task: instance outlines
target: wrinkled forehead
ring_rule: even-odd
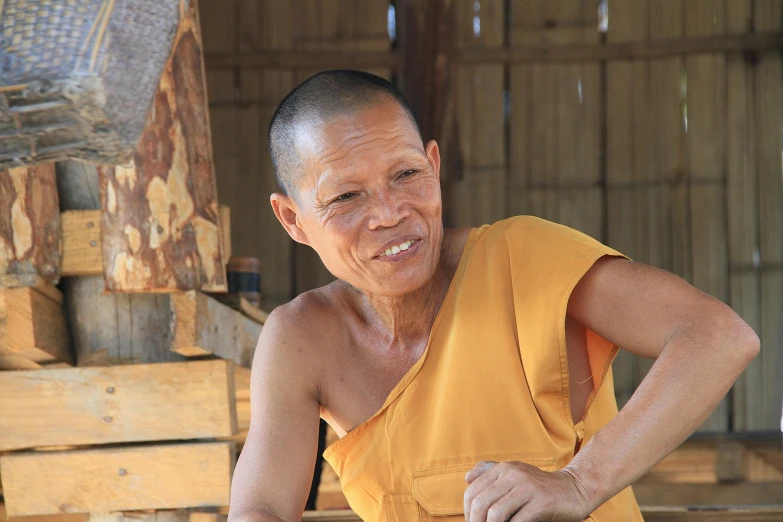
[[[409,115],[399,104],[392,100],[383,100],[358,110],[331,115],[311,118],[296,125],[294,137],[296,152],[302,172],[302,183],[314,183],[319,176],[325,172],[348,167],[363,162],[394,162],[396,156],[415,153],[425,154],[423,144],[416,126]]]

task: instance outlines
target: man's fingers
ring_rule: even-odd
[[[471,470],[467,473],[465,479],[468,484],[472,484],[475,479],[493,467],[497,464],[497,462],[491,461],[481,461]]]
[[[465,508],[465,517],[467,522],[486,522],[489,520],[488,515],[489,511],[496,503],[510,492],[512,485],[496,480],[487,487],[480,491]]]
[[[493,483],[497,478],[497,474],[490,471],[498,463],[489,461],[479,462],[466,476],[466,480],[470,483],[464,494],[463,506],[466,522],[470,522],[470,516],[471,506],[475,498]]]
[[[495,502],[489,509],[487,513],[487,522],[504,522],[514,520],[512,517],[521,510],[526,502],[525,498],[521,498],[518,492],[512,491],[507,494]]]

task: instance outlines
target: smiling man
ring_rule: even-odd
[[[271,313],[259,341],[252,371],[252,418],[247,440],[236,467],[231,498],[230,522],[300,521],[316,456],[319,416],[342,436],[324,455],[337,472],[352,508],[366,521],[468,520],[473,521],[641,521],[630,485],[675,448],[705,420],[759,349],[758,337],[730,308],[667,272],[627,260],[621,254],[576,231],[526,215],[472,229],[444,229],[441,221],[440,158],[436,142],[424,143],[406,101],[389,82],[357,71],[330,71],[316,75],[295,89],[280,105],[270,125],[270,149],[282,192],[270,197],[276,216],[294,240],[312,247],[338,281],[302,295]],[[610,365],[619,347],[657,361],[626,406],[617,414]]]

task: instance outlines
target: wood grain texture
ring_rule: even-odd
[[[84,514],[72,514],[50,515],[45,515],[21,517],[14,517],[12,520],[7,517],[4,503],[0,501],[0,522],[88,522],[88,516]]]
[[[82,445],[126,442],[179,440],[231,436],[236,430],[233,372],[232,362],[220,360],[159,364],[10,372],[0,376],[0,394],[3,398],[0,408],[0,451],[57,445]]]
[[[143,292],[186,290],[225,291],[225,263],[219,225],[217,193],[210,137],[209,120],[200,36],[197,23],[195,2],[191,1],[181,22],[172,56],[164,69],[147,123],[130,166],[101,167],[102,241],[106,289],[110,291]]]
[[[199,292],[192,291],[171,295],[171,350],[186,356],[198,356],[210,354],[229,360],[240,366],[249,368],[252,362],[254,352],[262,326],[243,314]]]
[[[575,228],[601,240],[604,205],[600,184],[602,180],[600,139],[602,106],[599,63],[520,65],[509,67],[511,105],[510,103],[509,148],[510,165],[507,186],[508,214],[531,214]],[[525,0],[511,2],[510,45],[516,48],[554,46],[571,43],[585,44],[598,41],[596,14],[597,4],[591,1],[576,2],[562,1],[543,3]]]
[[[20,368],[32,368],[38,365],[57,363],[73,364],[74,360],[71,349],[62,298],[58,290],[52,287],[45,291],[29,287],[0,288],[0,358],[5,369]]]
[[[459,138],[456,152],[459,156],[461,167],[453,184],[447,213],[450,217],[449,226],[476,226],[492,223],[507,216],[505,194],[507,171],[504,113],[505,94],[504,69],[503,65],[471,65],[457,67],[457,85],[456,114]],[[501,49],[504,45],[506,15],[503,2],[493,0],[479,3],[461,2],[454,4],[455,32],[455,44],[459,50],[474,49]]]
[[[234,445],[227,442],[215,442],[131,447],[76,451],[24,453],[7,454],[0,457],[0,464],[7,512],[9,516],[67,513],[121,511],[228,505],[230,482],[234,461]]]
[[[728,55],[727,60],[727,194],[727,201],[729,268],[729,304],[756,332],[760,332],[761,316],[759,238],[757,145],[754,104],[754,68],[741,56]],[[762,357],[757,357],[750,363],[733,388],[731,403],[734,430],[748,430],[764,426],[759,421],[757,405],[763,401]],[[748,1],[727,3],[727,32],[741,34],[748,30],[748,21],[752,16],[752,4]]]
[[[51,283],[57,283],[60,277],[61,257],[60,253],[61,243],[58,199],[53,162],[34,166],[13,168],[8,170],[0,170],[0,286],[31,286],[42,280]]]
[[[103,366],[113,364],[127,364],[182,361],[186,358],[170,351],[170,297],[166,294],[110,294],[104,292],[104,280],[102,276],[64,278],[63,284],[69,327],[71,332],[78,366]]]
[[[74,276],[103,275],[103,251],[101,245],[101,232],[102,214],[100,210],[71,210],[61,213],[60,219],[62,234],[62,276]],[[230,209],[224,205],[219,205],[220,222],[219,226],[221,233],[224,252],[231,253],[230,222]],[[230,255],[223,258],[228,260]]]
[[[211,513],[196,513],[192,511],[193,507],[186,509],[147,511],[123,512],[101,513],[90,513],[86,522],[200,522],[213,522],[212,519],[206,517]],[[226,521],[218,518],[214,522],[225,522]],[[205,515],[201,517],[194,517],[194,515]]]
[[[771,506],[767,507],[723,507],[713,506],[702,508],[641,506],[641,511],[645,521],[650,522],[768,522],[779,521],[783,516],[783,508]],[[349,509],[342,510],[330,510],[305,512],[302,518],[303,522],[361,522],[360,518]]]
[[[101,227],[102,215],[99,210],[73,210],[61,213],[62,240],[63,246],[62,266],[63,276],[103,275],[103,258],[101,244]]]
[[[783,64],[781,55],[763,55],[756,66],[755,98],[757,125],[756,133],[758,154],[759,212],[759,258],[761,273],[761,321],[759,333],[762,348],[760,356],[761,372],[757,376],[761,378],[760,388],[753,395],[754,425],[759,429],[778,429],[780,418],[780,399],[783,395],[783,380],[780,375],[783,364],[783,270],[783,185],[781,147],[783,140],[783,88],[780,79],[783,74]],[[754,3],[754,20],[757,31],[781,30],[782,3],[772,0],[759,0]]]

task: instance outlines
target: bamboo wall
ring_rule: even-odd
[[[762,338],[762,351],[706,425],[705,430],[774,430],[779,424],[783,382],[783,77],[779,50],[746,48],[769,34],[780,34],[783,15],[779,0],[609,0],[607,29],[601,32],[598,0],[461,0],[454,2],[455,96],[450,106],[458,139],[452,172],[443,174],[448,225],[479,225],[517,214],[533,214],[582,230],[635,259],[673,272],[733,306]],[[261,258],[265,308],[271,308],[332,279],[309,248],[293,245],[272,214],[267,196],[276,189],[266,145],[266,127],[277,104],[294,85],[322,68],[354,67],[391,77],[396,58],[387,34],[387,3],[380,0],[202,0],[201,7],[219,198],[233,209],[233,252]],[[650,362],[623,353],[614,364],[617,398],[624,403],[650,367]],[[350,54],[359,50],[366,60]]]

